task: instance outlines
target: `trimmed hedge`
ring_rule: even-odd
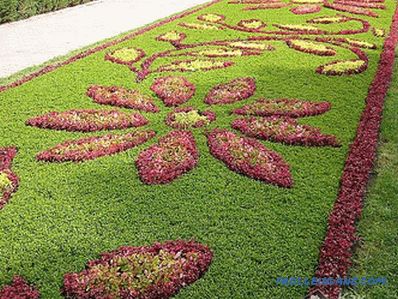
[[[32,16],[52,11],[93,1],[91,0],[38,0],[40,1],[32,0],[2,0],[0,3],[0,24],[19,20],[31,17]]]

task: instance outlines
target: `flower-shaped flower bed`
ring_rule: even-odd
[[[158,143],[141,152],[136,160],[136,164],[140,178],[145,184],[162,184],[169,183],[195,167],[198,162],[199,156],[196,146],[195,140],[191,132],[187,131],[173,131],[160,139]]]
[[[108,111],[104,110],[69,110],[71,111],[59,112],[51,112],[47,114],[29,119],[26,123],[27,125],[45,129],[63,130],[70,131],[90,132],[104,130],[124,129],[134,127],[138,127],[146,125],[148,122],[142,115],[135,113],[131,114],[115,110]]]
[[[246,99],[252,96],[256,89],[255,80],[251,78],[239,78],[231,81],[227,83],[220,84],[214,87],[208,94],[205,99],[205,103],[213,105],[220,104],[229,104]]]
[[[247,118],[243,118],[237,119],[232,123],[232,127],[240,131],[250,137],[254,137],[265,140],[269,140],[282,143],[295,145],[318,146],[332,146],[336,147],[340,145],[335,136],[321,133],[319,129],[305,125],[298,124],[296,120],[292,118],[280,117],[264,117],[262,118],[251,117]]]
[[[195,87],[193,84],[183,77],[174,77],[170,76],[156,79],[151,88],[164,103],[167,106],[176,106],[186,102],[187,101],[192,98],[195,93]]]
[[[267,149],[263,144],[253,139],[238,136],[235,134],[226,130],[214,129],[208,136],[208,142],[210,153],[215,157],[223,162],[232,170],[236,172],[241,173],[255,179],[263,181],[283,187],[291,187],[293,182],[290,173],[288,164],[276,153]]]
[[[93,99],[96,103],[100,104],[109,105],[126,108],[134,109],[147,112],[158,112],[159,108],[155,104],[152,98],[148,96],[143,95],[140,91],[136,90],[126,89],[121,87],[113,86],[110,87],[94,85],[89,88],[86,94]]]
[[[300,117],[311,116],[322,114],[330,110],[331,106],[330,102],[313,102],[305,101],[297,99],[260,99],[253,103],[234,110],[233,113],[241,115],[264,116],[283,116],[296,118]]]
[[[171,241],[146,247],[123,247],[111,252],[103,253],[99,259],[88,262],[86,269],[79,273],[69,273],[64,276],[63,292],[66,297],[72,299],[86,299],[90,298],[103,299],[117,298],[124,299],[144,298],[149,299],[169,298],[179,292],[182,288],[195,282],[206,272],[212,260],[212,253],[208,247],[192,241]]]
[[[11,170],[12,162],[17,152],[16,148],[0,148],[0,210],[7,204],[11,197],[13,193],[17,191],[19,184],[19,180],[16,174]]]
[[[142,49],[132,48],[122,48],[106,54],[105,59],[115,63],[127,65],[130,65],[138,61],[147,55],[145,53]]]
[[[178,108],[168,114],[166,120],[166,124],[172,128],[181,129],[199,128],[207,125],[211,122],[216,120],[216,115],[213,111],[208,111],[200,112],[192,107],[185,107],[181,108]]]
[[[19,276],[15,276],[11,284],[3,286],[0,290],[0,299],[38,299],[40,298],[40,294],[38,290],[33,286],[28,284],[23,278]]]
[[[95,159],[99,157],[115,154],[132,148],[142,144],[152,138],[157,134],[153,131],[138,131],[122,135],[113,135],[111,134],[99,137],[89,137],[74,141],[67,141],[37,155],[37,160],[52,162],[59,162],[72,161],[76,162]]]

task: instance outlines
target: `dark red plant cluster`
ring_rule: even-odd
[[[357,61],[363,61],[363,63],[358,67],[354,69],[350,69],[341,71],[337,69],[335,70],[331,70],[325,71],[325,67],[339,64],[342,62],[346,62],[348,61],[338,60],[334,61],[324,65],[318,67],[316,70],[317,73],[332,76],[349,75],[361,73],[365,71],[368,67],[368,58],[366,54],[358,48],[352,48],[351,51],[357,54],[360,59],[358,60],[359,59],[349,60],[354,62]]]
[[[271,117],[255,118],[257,117],[242,118],[234,120],[232,124],[233,128],[240,131],[249,137],[254,137],[260,139],[294,145],[317,146],[329,146],[338,147],[340,145],[335,136],[321,133],[319,128],[312,127],[308,125],[304,125],[298,124],[296,120],[292,118],[271,116]]]
[[[173,128],[178,129],[182,129],[197,128],[205,126],[212,122],[216,120],[216,114],[210,110],[201,112],[192,107],[183,107],[181,108],[177,108],[173,111],[168,114],[165,121],[167,125]],[[190,113],[194,113],[194,117],[190,117]],[[182,120],[179,120],[178,116],[181,116]]]
[[[280,155],[268,149],[261,143],[253,139],[239,136],[227,130],[215,129],[208,136],[208,144],[210,152],[213,156],[226,164],[228,168],[235,172],[243,174],[249,177],[282,187],[291,187],[293,182],[288,164],[284,161]]]
[[[256,84],[254,78],[238,78],[226,83],[220,84],[215,86],[207,95],[205,99],[205,103],[210,105],[223,104],[229,104],[246,99],[252,96],[256,89]]]
[[[167,77],[162,77],[156,79],[151,87],[151,89],[164,103],[167,107],[173,106],[177,106],[188,101],[188,100],[192,98],[196,91],[195,85],[188,81],[186,78],[182,77],[169,76]]]
[[[195,13],[222,1],[223,0],[212,0],[211,2],[201,5],[196,8],[173,16],[151,25],[145,27],[139,30],[133,32],[125,36],[115,40],[107,42],[94,48],[89,49],[74,56],[64,61],[57,63],[49,65],[35,72],[34,72],[6,85],[0,86],[0,92],[2,92],[21,85],[34,79],[40,76],[51,72],[63,66],[67,65],[110,47],[131,39],[157,28],[169,23],[173,22],[173,21]]]
[[[78,162],[95,159],[103,156],[107,156],[128,150],[144,143],[156,135],[155,131],[138,131],[122,135],[115,135],[111,134],[98,137],[90,137],[64,142],[50,149],[40,153],[36,156],[37,160],[49,162],[64,162],[69,161]]]
[[[324,6],[327,8],[333,9],[339,11],[355,14],[363,15],[371,17],[378,17],[377,13],[365,8],[361,7],[343,4],[335,3],[329,3],[328,1],[324,1]]]
[[[115,110],[70,110],[63,112],[51,112],[47,114],[29,119],[26,123],[27,125],[46,129],[87,132],[105,130],[124,129],[134,127],[139,127],[148,124],[148,121],[141,115],[137,113],[133,113],[131,114]]]
[[[18,276],[14,276],[12,283],[8,285],[3,286],[0,290],[0,299],[38,299],[40,298],[40,294],[38,290],[33,286],[29,285],[22,277]]]
[[[198,164],[199,154],[197,150],[195,140],[192,133],[188,131],[173,131],[160,139],[158,143],[153,145],[140,153],[136,161],[136,164],[140,178],[143,182],[150,185],[155,184],[165,184],[173,181],[185,173],[190,171]]]
[[[291,12],[297,15],[309,14],[314,13],[321,11],[322,7],[322,6],[314,4],[308,4],[306,5],[301,5],[290,9]]]
[[[152,246],[142,247],[135,247],[125,246],[111,252],[103,253],[99,259],[88,262],[86,269],[79,273],[69,273],[64,276],[63,292],[66,298],[73,299],[164,299],[169,298],[178,293],[182,288],[195,282],[207,271],[214,256],[208,247],[196,242],[178,240],[176,241],[169,241],[162,244],[157,243]]]
[[[17,149],[14,147],[10,147],[6,148],[0,148],[0,210],[7,204],[11,197],[13,193],[17,191],[19,184],[19,179],[17,175],[11,170],[12,162],[15,157],[17,153]]]
[[[312,54],[320,56],[332,56],[336,55],[336,50],[330,47],[324,47],[327,49],[324,49],[320,50],[315,47],[311,48],[312,47],[304,47],[302,46],[294,40],[287,40],[286,43],[289,47],[301,52]]]
[[[106,53],[105,58],[105,60],[111,61],[111,62],[124,65],[128,65],[129,66],[136,62],[140,60],[144,57],[146,56],[146,54],[142,49],[134,48],[127,48],[125,49],[130,49],[136,51],[138,54],[134,59],[130,60],[126,60],[119,58],[115,56],[115,52],[121,50],[119,49],[118,49],[109,53]]]
[[[351,258],[353,253],[353,248],[358,239],[356,232],[356,224],[361,215],[364,198],[371,171],[374,165],[384,102],[392,77],[395,54],[395,48],[398,43],[398,7],[394,15],[389,35],[385,41],[378,68],[367,97],[365,110],[363,111],[354,142],[351,146],[341,180],[339,194],[329,218],[326,236],[320,254],[318,268],[316,272],[316,277],[321,278],[325,277],[338,278],[347,277],[349,269],[352,264]],[[338,299],[342,288],[336,285],[332,286],[320,285],[312,288],[311,292],[319,290],[330,299]]]
[[[134,109],[147,112],[159,112],[159,108],[155,105],[154,101],[151,97],[144,95],[138,90],[133,90],[115,86],[105,87],[107,86],[92,85],[87,91],[87,95],[93,99],[96,103],[100,104],[116,106],[118,107]]]
[[[313,102],[296,99],[291,99],[283,98],[281,99],[260,99],[253,103],[234,110],[233,113],[241,115],[266,116],[282,116],[296,118],[309,116],[313,116],[325,113],[331,109],[331,104],[325,101],[323,102]]]

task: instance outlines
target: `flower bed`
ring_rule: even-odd
[[[40,298],[40,294],[38,290],[33,286],[29,285],[23,278],[19,276],[15,276],[13,279],[11,284],[3,286],[0,290],[0,299],[38,299]]]
[[[69,273],[64,276],[63,292],[67,298],[76,299],[95,298],[99,299],[112,298],[130,299],[139,298],[155,299],[160,298],[168,298],[178,293],[180,289],[196,281],[206,272],[212,260],[212,253],[208,247],[192,241],[188,242],[182,241],[171,241],[146,247],[122,247],[114,251],[101,254],[101,258],[88,262],[86,270],[79,273]]]

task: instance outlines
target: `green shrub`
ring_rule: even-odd
[[[33,0],[2,0],[0,3],[0,24],[19,20],[23,19],[28,18],[35,15],[57,10],[64,8],[81,4],[86,3],[93,0],[41,0],[37,1]]]

